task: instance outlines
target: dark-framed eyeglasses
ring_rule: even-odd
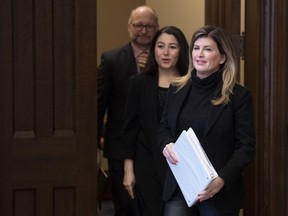
[[[146,30],[146,31],[150,32],[155,31],[156,27],[157,26],[151,25],[147,25],[137,24],[131,23],[136,31],[142,31],[144,27]]]

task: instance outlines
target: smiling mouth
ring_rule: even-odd
[[[201,60],[197,60],[196,63],[202,65],[206,63],[206,61]]]

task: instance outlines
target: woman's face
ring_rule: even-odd
[[[204,37],[197,39],[194,44],[192,51],[192,56],[193,64],[197,72],[197,76],[202,79],[206,77],[219,70],[221,63],[222,65],[225,61],[225,56],[220,54],[219,50],[215,41],[212,39],[208,37]]]
[[[180,52],[180,47],[178,42],[175,36],[171,34],[163,33],[158,38],[156,42],[154,50],[155,52],[155,58],[159,68],[165,69],[169,69],[176,68]]]

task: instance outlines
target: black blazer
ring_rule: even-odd
[[[138,173],[137,179],[141,178],[142,175],[144,179],[146,174],[148,171],[153,177],[158,177],[162,185],[164,184],[164,178],[167,166],[166,160],[156,142],[156,134],[159,120],[162,116],[158,116],[158,109],[157,105],[158,97],[158,75],[139,74],[130,78],[130,81],[127,99],[125,115],[125,121],[123,129],[123,136],[122,134],[123,145],[122,154],[125,159],[133,159],[135,166],[135,172]],[[149,185],[145,184],[148,190],[153,190],[153,185]],[[146,173],[138,172],[143,169],[147,170]]]
[[[125,118],[122,137],[123,141],[123,148],[122,154],[125,159],[134,159],[134,169],[136,180],[136,187],[140,192],[146,207],[151,215],[163,215],[164,203],[162,200],[163,188],[167,166],[166,160],[156,143],[156,134],[160,117],[158,114],[157,100],[158,101],[158,75],[139,74],[130,78],[130,81],[126,105]]]
[[[243,185],[242,180],[244,168],[250,163],[254,156],[255,144],[252,101],[251,96],[247,89],[237,84],[236,84],[233,90],[233,93],[230,98],[231,102],[227,105],[212,106],[211,113],[207,113],[208,117],[203,138],[201,144],[210,160],[221,178],[225,181],[225,185],[220,192],[215,195],[212,199],[218,209],[224,212],[230,212],[242,208],[244,195]],[[176,129],[178,116],[191,87],[191,79],[187,84],[175,94],[175,87],[170,87],[167,97],[166,104],[158,131],[158,143],[163,151],[165,145],[176,140]],[[168,170],[163,196],[164,200],[168,200],[172,195],[176,188],[177,184],[175,179],[170,169]],[[193,184],[193,179],[190,183]]]
[[[132,47],[130,43],[122,47],[105,52],[101,56],[101,62],[97,70],[98,76],[98,115],[98,142],[100,142],[100,135],[104,133],[105,142],[104,149],[104,157],[115,159],[120,159],[121,157],[119,153],[121,149],[121,139],[120,139],[123,123],[125,104],[128,88],[129,77],[137,73],[137,67]],[[105,114],[107,110],[107,122],[104,129],[103,123]]]

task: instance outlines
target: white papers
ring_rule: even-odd
[[[183,131],[172,148],[176,155],[179,162],[175,165],[167,161],[172,171],[183,194],[187,204],[190,207],[198,201],[197,197],[200,192],[206,189],[210,182],[218,176],[218,175],[202,147],[192,128],[190,128],[186,131]]]

